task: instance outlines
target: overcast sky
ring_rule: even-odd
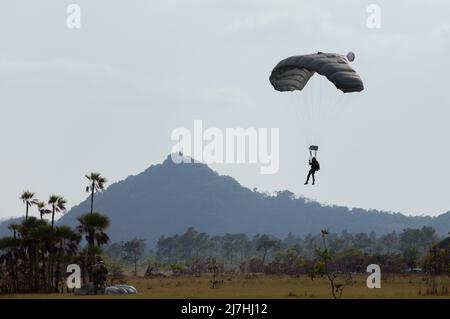
[[[268,191],[287,189],[297,194],[328,203],[401,212],[416,215],[436,215],[450,210],[450,94],[448,76],[450,69],[450,2],[446,0],[416,1],[351,1],[249,0],[73,1],[15,1],[2,2],[0,13],[0,190],[1,198],[0,217],[23,215],[24,208],[18,197],[23,190],[30,189],[43,199],[54,193],[64,195],[72,207],[84,199],[85,173],[99,170],[113,183],[163,160],[169,153],[174,143],[170,138],[171,131],[178,127],[193,128],[194,119],[202,119],[205,127],[280,128],[280,171],[273,175],[260,175],[258,165],[213,164],[213,168],[222,174],[231,175],[247,187]],[[311,188],[303,185],[307,167],[307,145],[303,136],[311,132],[300,125],[295,108],[278,92],[274,91],[268,80],[272,68],[280,60],[291,55],[321,51],[345,53],[355,51],[357,57],[352,65],[364,80],[366,90],[346,100],[344,111],[332,125],[315,123],[313,128],[327,133],[321,141],[319,157],[322,168],[318,175],[318,184]],[[66,25],[66,7],[74,2],[81,6],[81,30],[68,29]],[[377,3],[381,9],[381,29],[367,28],[367,5]]]

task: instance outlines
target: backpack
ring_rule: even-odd
[[[318,161],[316,161],[317,163],[316,170],[319,171],[320,169],[320,165]]]

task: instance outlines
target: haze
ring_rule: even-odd
[[[369,29],[366,24],[368,5],[375,1],[287,1],[248,0],[210,1],[205,0],[161,1],[76,1],[81,7],[82,26],[78,31],[66,27],[66,7],[74,1],[18,1],[4,2],[0,14],[0,139],[1,159],[0,171],[1,217],[22,216],[24,208],[18,197],[25,188],[35,191],[38,198],[47,199],[53,192],[67,198],[71,207],[86,198],[84,173],[99,171],[113,183],[165,159],[174,144],[170,139],[171,132],[178,127],[193,129],[194,119],[203,120],[204,125],[224,129],[228,127],[280,127],[280,171],[273,175],[261,175],[258,165],[214,164],[212,168],[223,174],[232,176],[245,186],[271,192],[284,189],[327,203],[400,212],[415,215],[437,215],[449,210],[450,152],[448,145],[450,109],[448,82],[450,46],[450,1],[376,1],[381,9],[381,29]],[[274,64],[287,56],[318,51],[343,53],[356,52],[356,60],[352,65],[364,80],[366,90],[347,103],[345,111],[324,139],[319,152],[321,166],[316,187],[305,187],[303,183],[307,172],[307,146],[294,109],[286,105],[267,80]],[[319,131],[328,127],[319,123]]]

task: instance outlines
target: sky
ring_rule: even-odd
[[[99,170],[111,182],[119,181],[165,159],[175,143],[170,137],[173,130],[180,127],[193,129],[194,120],[202,120],[205,127],[228,128],[280,128],[280,167],[276,174],[262,175],[257,164],[212,164],[212,168],[222,174],[232,176],[244,186],[270,192],[285,190],[325,203],[400,212],[410,215],[437,215],[450,210],[450,149],[447,144],[450,133],[450,95],[448,76],[450,69],[450,2],[446,0],[402,1],[350,0],[346,1],[256,0],[193,0],[113,1],[109,0],[33,1],[14,0],[2,3],[0,14],[0,189],[1,198],[0,218],[24,215],[24,206],[18,197],[23,190],[30,189],[42,200],[55,193],[66,197],[69,207],[85,199],[86,173]],[[274,90],[268,80],[272,68],[284,57],[318,51],[339,53],[356,52],[356,60],[351,64],[364,81],[365,91],[345,98],[344,105],[333,122],[307,122],[296,99]],[[319,154],[321,169],[315,187],[303,185],[308,166],[307,138],[314,131],[321,134]],[[73,2],[81,7],[81,29],[67,28],[67,8]],[[369,28],[367,7],[375,2],[380,8],[380,28]]]

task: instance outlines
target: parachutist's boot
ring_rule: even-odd
[[[308,182],[305,182],[304,185],[308,185]]]

